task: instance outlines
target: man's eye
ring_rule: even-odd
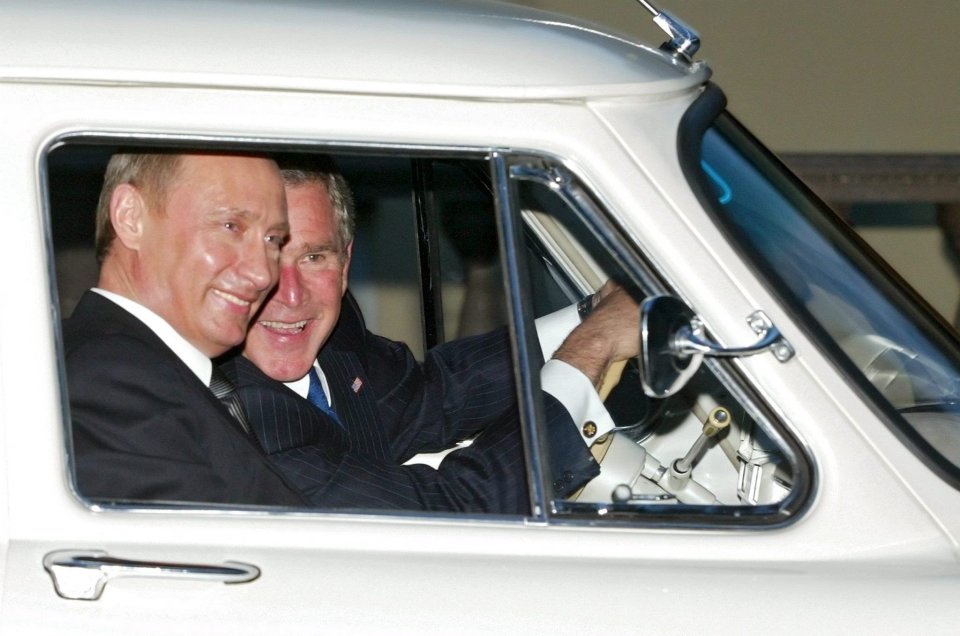
[[[240,228],[239,227],[237,223],[228,221],[223,223],[223,227],[228,230],[232,232],[232,231],[236,231]]]
[[[304,255],[302,259],[302,262],[309,265],[322,267],[326,267],[335,262],[336,252],[324,250],[323,251],[315,252]]]
[[[265,241],[269,244],[273,246],[279,247],[283,245],[285,236],[281,235],[269,235],[265,237]]]

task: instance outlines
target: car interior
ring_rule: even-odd
[[[524,254],[520,294],[529,300],[536,317],[573,304],[611,278],[631,289],[638,301],[666,288],[652,264],[623,245],[612,225],[597,224],[605,212],[572,174],[565,192],[540,173],[567,169],[544,158],[514,157],[509,205],[499,201],[489,148],[468,152],[322,147],[316,151],[332,155],[353,189],[357,211],[357,225],[349,287],[371,332],[407,343],[418,358],[433,345],[488,330],[511,322],[511,281],[502,249],[503,213],[518,216]],[[711,524],[782,524],[812,486],[813,475],[796,443],[728,363],[708,360],[681,391],[661,400],[644,394],[637,360],[618,368],[601,392],[618,428],[593,445],[592,451],[601,464],[601,474],[568,499],[551,501],[550,510],[558,519]],[[45,160],[56,315],[66,318],[83,291],[96,283],[97,268],[93,252],[93,217],[106,161],[123,146],[114,139],[81,138],[54,145]],[[426,463],[441,461],[442,457],[417,459]]]

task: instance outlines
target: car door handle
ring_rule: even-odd
[[[121,559],[109,556],[106,552],[94,550],[62,550],[49,553],[43,558],[43,565],[53,580],[56,591],[62,598],[84,600],[98,600],[109,580],[124,577],[136,577],[212,581],[232,584],[252,581],[260,575],[260,570],[255,566],[233,562],[226,562],[221,565],[208,565],[169,563]]]

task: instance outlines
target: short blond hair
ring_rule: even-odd
[[[182,155],[174,153],[154,152],[150,153],[117,153],[112,156],[107,166],[96,212],[96,236],[95,241],[97,261],[102,263],[108,254],[116,234],[112,224],[110,213],[110,202],[114,190],[121,184],[130,184],[138,188],[150,203],[159,203],[176,176],[180,167]]]

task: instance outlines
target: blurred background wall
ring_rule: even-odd
[[[960,35],[960,0],[743,0],[653,0],[656,5],[683,19],[700,33],[702,45],[697,57],[709,62],[729,101],[729,109],[834,207],[944,316],[957,325],[960,290]],[[658,45],[665,38],[636,0],[514,0],[515,3],[576,16]]]

